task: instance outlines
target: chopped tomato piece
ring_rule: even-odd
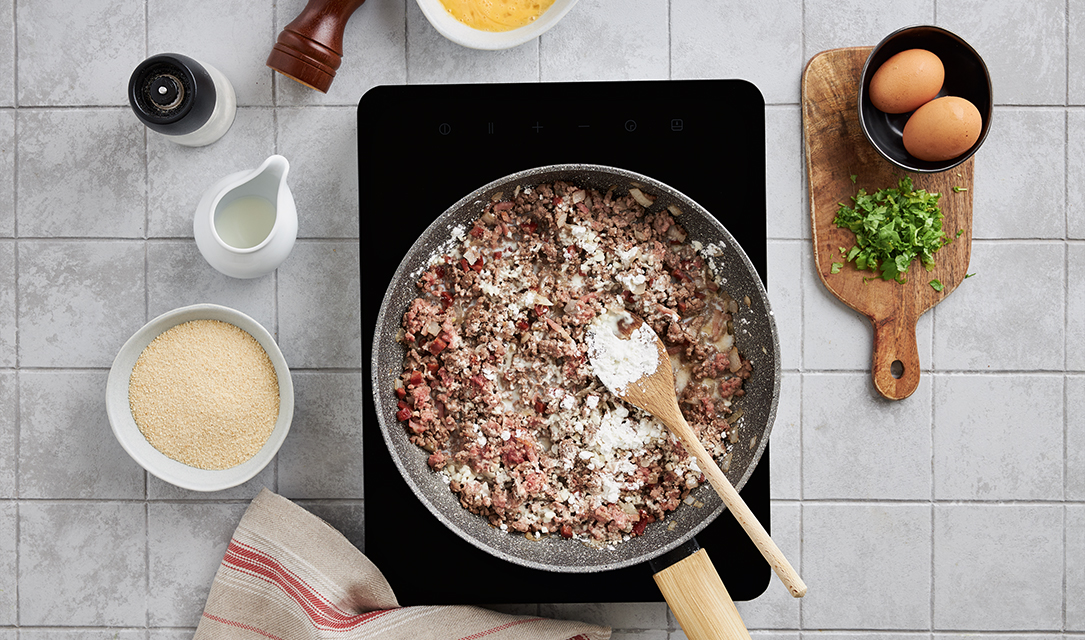
[[[411,418],[412,413],[411,409],[408,407],[399,410],[396,415],[396,419],[399,421],[405,421]]]
[[[474,226],[469,233],[474,237],[478,238],[484,235],[485,231],[482,227],[478,226]]]
[[[422,384],[423,380],[421,372],[417,371],[413,371],[409,379],[409,384],[416,386]]]
[[[530,327],[530,325],[526,322],[521,320],[516,322],[516,326],[519,330],[523,331],[527,331]]]

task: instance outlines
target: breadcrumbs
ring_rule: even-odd
[[[277,421],[279,409],[279,387],[274,367],[261,345],[249,334],[235,325],[217,320],[194,320],[177,325],[159,335],[142,352],[132,370],[129,385],[129,403],[135,422],[146,439],[163,454],[187,465],[203,469],[226,469],[242,463],[254,456],[268,439]]]

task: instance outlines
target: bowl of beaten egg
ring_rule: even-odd
[[[577,0],[417,0],[418,5],[427,19],[439,33],[450,40],[465,47],[484,50],[499,50],[515,47],[534,39],[554,26],[575,5]]]
[[[198,304],[169,311],[148,322],[123,345],[113,363],[107,380],[106,410],[113,433],[122,447],[137,463],[154,476],[179,487],[195,491],[217,491],[238,485],[257,475],[277,453],[289,430],[293,413],[293,388],[289,369],[272,335],[252,318],[231,308],[210,304]]]
[[[936,26],[914,26],[901,29],[884,38],[872,51],[863,67],[858,98],[859,121],[863,133],[880,155],[893,164],[908,171],[932,173],[948,170],[964,162],[976,152],[986,138],[990,126],[992,110],[992,89],[988,69],[979,54],[959,36]]]

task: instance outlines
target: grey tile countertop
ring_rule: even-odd
[[[847,640],[1085,637],[1085,67],[1085,3],[1080,0],[582,0],[551,33],[502,53],[466,50],[445,40],[427,23],[413,0],[370,0],[354,15],[345,36],[346,59],[329,94],[321,95],[273,74],[263,63],[277,32],[301,10],[305,0],[0,0],[0,639],[74,638],[172,639],[190,637],[229,536],[248,502],[263,485],[299,502],[359,541],[364,508],[357,422],[361,403],[359,277],[355,104],[373,85],[411,83],[716,78],[738,77],[754,81],[767,99],[770,294],[781,334],[784,390],[773,434],[772,534],[811,587],[805,599],[793,601],[775,578],[764,596],[738,605],[755,638]],[[965,37],[985,57],[994,79],[996,112],[991,135],[975,159],[975,238],[968,281],[918,323],[923,377],[914,397],[895,403],[880,400],[869,380],[872,329],[825,290],[812,269],[799,102],[800,74],[807,59],[826,48],[873,44],[896,27],[922,23],[942,25]],[[120,345],[145,321],[168,309],[200,301],[223,303],[245,311],[273,331],[294,371],[298,407],[292,432],[273,465],[241,487],[210,495],[179,490],[144,473],[112,438],[103,403],[107,371]],[[301,222],[296,250],[274,275],[247,282],[220,276],[202,260],[191,237],[191,214],[202,191],[221,175],[256,166],[271,153],[287,155]],[[236,88],[239,106],[231,132],[211,146],[189,150],[146,131],[127,107],[126,80],[139,61],[164,50],[184,53],[220,68]],[[612,625],[619,640],[683,640],[665,604],[528,604],[516,610]]]

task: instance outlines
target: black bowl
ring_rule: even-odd
[[[911,26],[894,32],[882,40],[872,51],[863,67],[858,97],[858,110],[860,125],[864,134],[880,155],[893,164],[907,171],[926,173],[936,173],[956,167],[974,154],[983,143],[989,131],[992,113],[992,90],[989,72],[983,60],[975,50],[957,35],[936,26]],[[937,97],[956,96],[969,100],[979,111],[982,121],[980,135],[970,149],[956,158],[938,162],[919,160],[906,151],[902,138],[905,124],[913,112],[901,114],[887,114],[874,107],[870,100],[869,89],[871,78],[884,62],[899,52],[915,48],[928,50],[939,57],[945,69],[944,83]]]

